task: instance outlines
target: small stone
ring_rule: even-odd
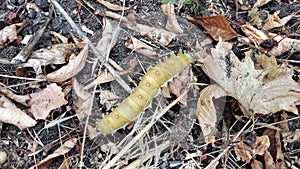
[[[4,151],[0,150],[0,164],[3,164],[7,159],[7,153]]]

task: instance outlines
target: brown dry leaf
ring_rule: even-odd
[[[274,160],[272,157],[271,153],[267,150],[264,155],[265,167],[265,168],[270,169],[276,169],[275,165]]]
[[[33,114],[36,120],[37,119],[46,119],[51,110],[58,108],[63,105],[68,103],[64,98],[64,93],[60,90],[63,90],[55,83],[51,83],[50,85],[46,85],[48,86],[40,92],[30,94],[31,99],[32,98],[31,102],[32,106],[31,106],[30,110]]]
[[[40,49],[37,51],[33,52],[31,56],[27,61],[27,62],[22,65],[22,67],[31,67],[35,70],[36,74],[38,74],[42,73],[42,69],[41,66],[44,66],[52,64],[63,64],[66,62],[66,58],[71,52],[75,47],[75,45],[73,44],[58,44],[54,45],[50,48],[46,48]]]
[[[18,95],[13,93],[13,92],[6,88],[2,88],[1,86],[0,91],[0,93],[4,94],[7,97],[15,101],[24,105],[25,106],[30,106],[29,101],[30,103],[30,99],[29,95]]]
[[[252,161],[251,162],[251,167],[254,169],[264,169],[263,164],[259,161],[255,159]]]
[[[219,37],[221,37],[224,41],[232,39],[236,37],[241,36],[235,32],[231,27],[225,17],[226,16],[220,15],[216,15],[218,16],[199,17],[194,18],[189,16],[187,16],[187,20],[189,20],[197,24],[200,24],[208,33],[215,41],[219,41]]]
[[[267,3],[271,1],[272,0],[257,0],[257,1],[254,5],[253,7],[260,7],[267,4]]]
[[[272,39],[276,41],[278,44],[272,48],[268,50],[267,49],[268,54],[275,56],[275,57],[280,55],[289,50],[293,47],[292,46],[300,45],[300,40],[288,38],[277,35],[273,33],[269,33],[268,35],[264,34],[264,32],[257,29],[251,26],[247,25],[244,25],[240,27],[242,30],[250,40],[253,44],[254,42],[256,46],[259,46],[263,41]],[[262,48],[260,49],[264,50],[266,49]]]
[[[183,31],[179,24],[178,23],[176,17],[174,6],[172,3],[166,3],[161,5],[162,10],[167,17],[166,29],[174,33],[181,34],[183,33]]]
[[[111,10],[117,11],[128,10],[131,8],[129,7],[124,7],[110,3],[110,2],[102,0],[98,0],[96,1],[103,5],[107,8]]]
[[[119,97],[114,93],[108,90],[104,90],[100,92],[100,102],[103,106],[104,104],[108,110],[110,109],[117,104],[120,98],[121,97]]]
[[[69,151],[73,149],[77,142],[77,140],[78,139],[74,138],[70,140],[68,140],[62,145],[51,154],[37,164],[29,168],[32,169],[40,169],[47,168],[55,158],[60,156],[63,155],[67,154]]]
[[[246,56],[243,62],[241,63],[231,50],[232,48],[231,44],[224,42],[219,42],[215,48],[211,49],[211,55],[209,55],[204,58],[202,68],[207,75],[211,78],[231,96],[237,99],[241,105],[245,115],[250,116],[254,113],[261,114],[267,114],[276,112],[282,110],[284,110],[298,114],[298,111],[296,107],[300,102],[300,89],[299,84],[292,79],[293,74],[292,70],[279,77],[266,83],[262,81],[266,74],[265,70],[255,70],[253,62],[249,56]]]
[[[290,71],[292,71],[287,67],[287,63],[284,63],[280,66],[278,65],[275,57],[273,56],[269,57],[264,54],[255,54],[255,57],[257,61],[257,65],[256,63],[255,66],[256,70],[261,69],[265,70],[267,73],[267,74],[263,79],[263,83],[265,83],[272,80],[277,78],[285,74]],[[245,54],[248,55],[248,53]]]
[[[185,91],[183,90],[187,90],[187,80],[189,76],[189,69],[185,69],[180,75],[173,79],[174,80],[170,83],[168,83],[168,90],[165,90],[169,92],[164,94],[170,95],[171,93],[178,97]],[[187,93],[179,102],[184,106],[187,106]]]
[[[206,142],[208,141],[208,137],[216,131],[216,127],[217,117],[216,113],[217,113],[212,99],[215,98],[219,98],[227,95],[225,91],[220,87],[217,85],[210,85],[202,90],[197,104],[197,111],[196,109],[197,117],[198,121],[203,133]]]
[[[26,128],[34,126],[36,123],[36,121],[34,120],[23,111],[20,109],[8,99],[4,96],[1,95],[0,100],[0,121],[4,121],[3,122],[12,124],[16,126],[22,130]]]
[[[125,46],[128,48],[132,50],[132,52],[135,51],[140,54],[141,54],[150,58],[156,59],[158,58],[158,54],[157,53],[154,49],[154,48],[139,40],[132,36],[131,35],[130,40],[128,43],[126,41]]]
[[[250,162],[253,157],[254,159],[256,155],[264,155],[265,151],[267,150],[270,145],[269,137],[265,135],[264,135],[260,137],[256,137],[256,142],[254,143],[253,148],[252,148],[242,141],[235,145],[234,148],[236,155],[242,158],[246,163],[250,163]]]
[[[267,30],[271,30],[271,29],[284,26],[291,18],[295,16],[294,14],[289,15],[281,19],[280,19],[278,15],[281,12],[279,11],[276,12],[272,15],[270,15],[266,22],[263,26],[262,29]]]
[[[52,81],[53,82],[62,82],[67,80],[73,77],[79,73],[83,68],[85,64],[88,54],[88,45],[86,45],[77,56],[74,54],[71,55],[70,59],[68,64],[55,71],[48,74],[47,76],[48,80]]]

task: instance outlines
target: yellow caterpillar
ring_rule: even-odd
[[[194,56],[190,53],[179,51],[176,55],[173,51],[168,58],[165,58],[163,62],[159,62],[155,67],[151,67],[143,77],[138,85],[128,97],[116,108],[109,114],[100,119],[96,123],[97,127],[102,134],[111,134],[118,129],[122,127],[127,124],[134,119],[152,103],[153,98],[157,96],[160,88],[173,78],[175,77],[192,63],[194,62]]]

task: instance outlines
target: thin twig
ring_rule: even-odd
[[[131,89],[127,84],[116,72],[113,67],[106,62],[104,56],[102,56],[95,46],[93,44],[85,35],[81,30],[75,23],[68,15],[65,11],[56,0],[51,0],[52,3],[59,11],[64,17],[70,25],[76,32],[80,38],[84,41],[88,43],[89,46],[98,58],[100,61],[114,77],[119,84],[129,93],[131,93]]]

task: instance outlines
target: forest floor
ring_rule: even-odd
[[[233,168],[300,168],[300,118],[299,114],[300,96],[300,1],[238,0],[230,1],[224,0],[133,0],[127,1],[105,0],[7,0],[0,3],[0,149],[0,169],[39,168],[160,168],[164,169]],[[125,111],[139,109],[136,114]],[[141,79],[152,83],[139,83]],[[127,96],[131,98],[122,102]],[[104,134],[106,128],[109,134]]]

